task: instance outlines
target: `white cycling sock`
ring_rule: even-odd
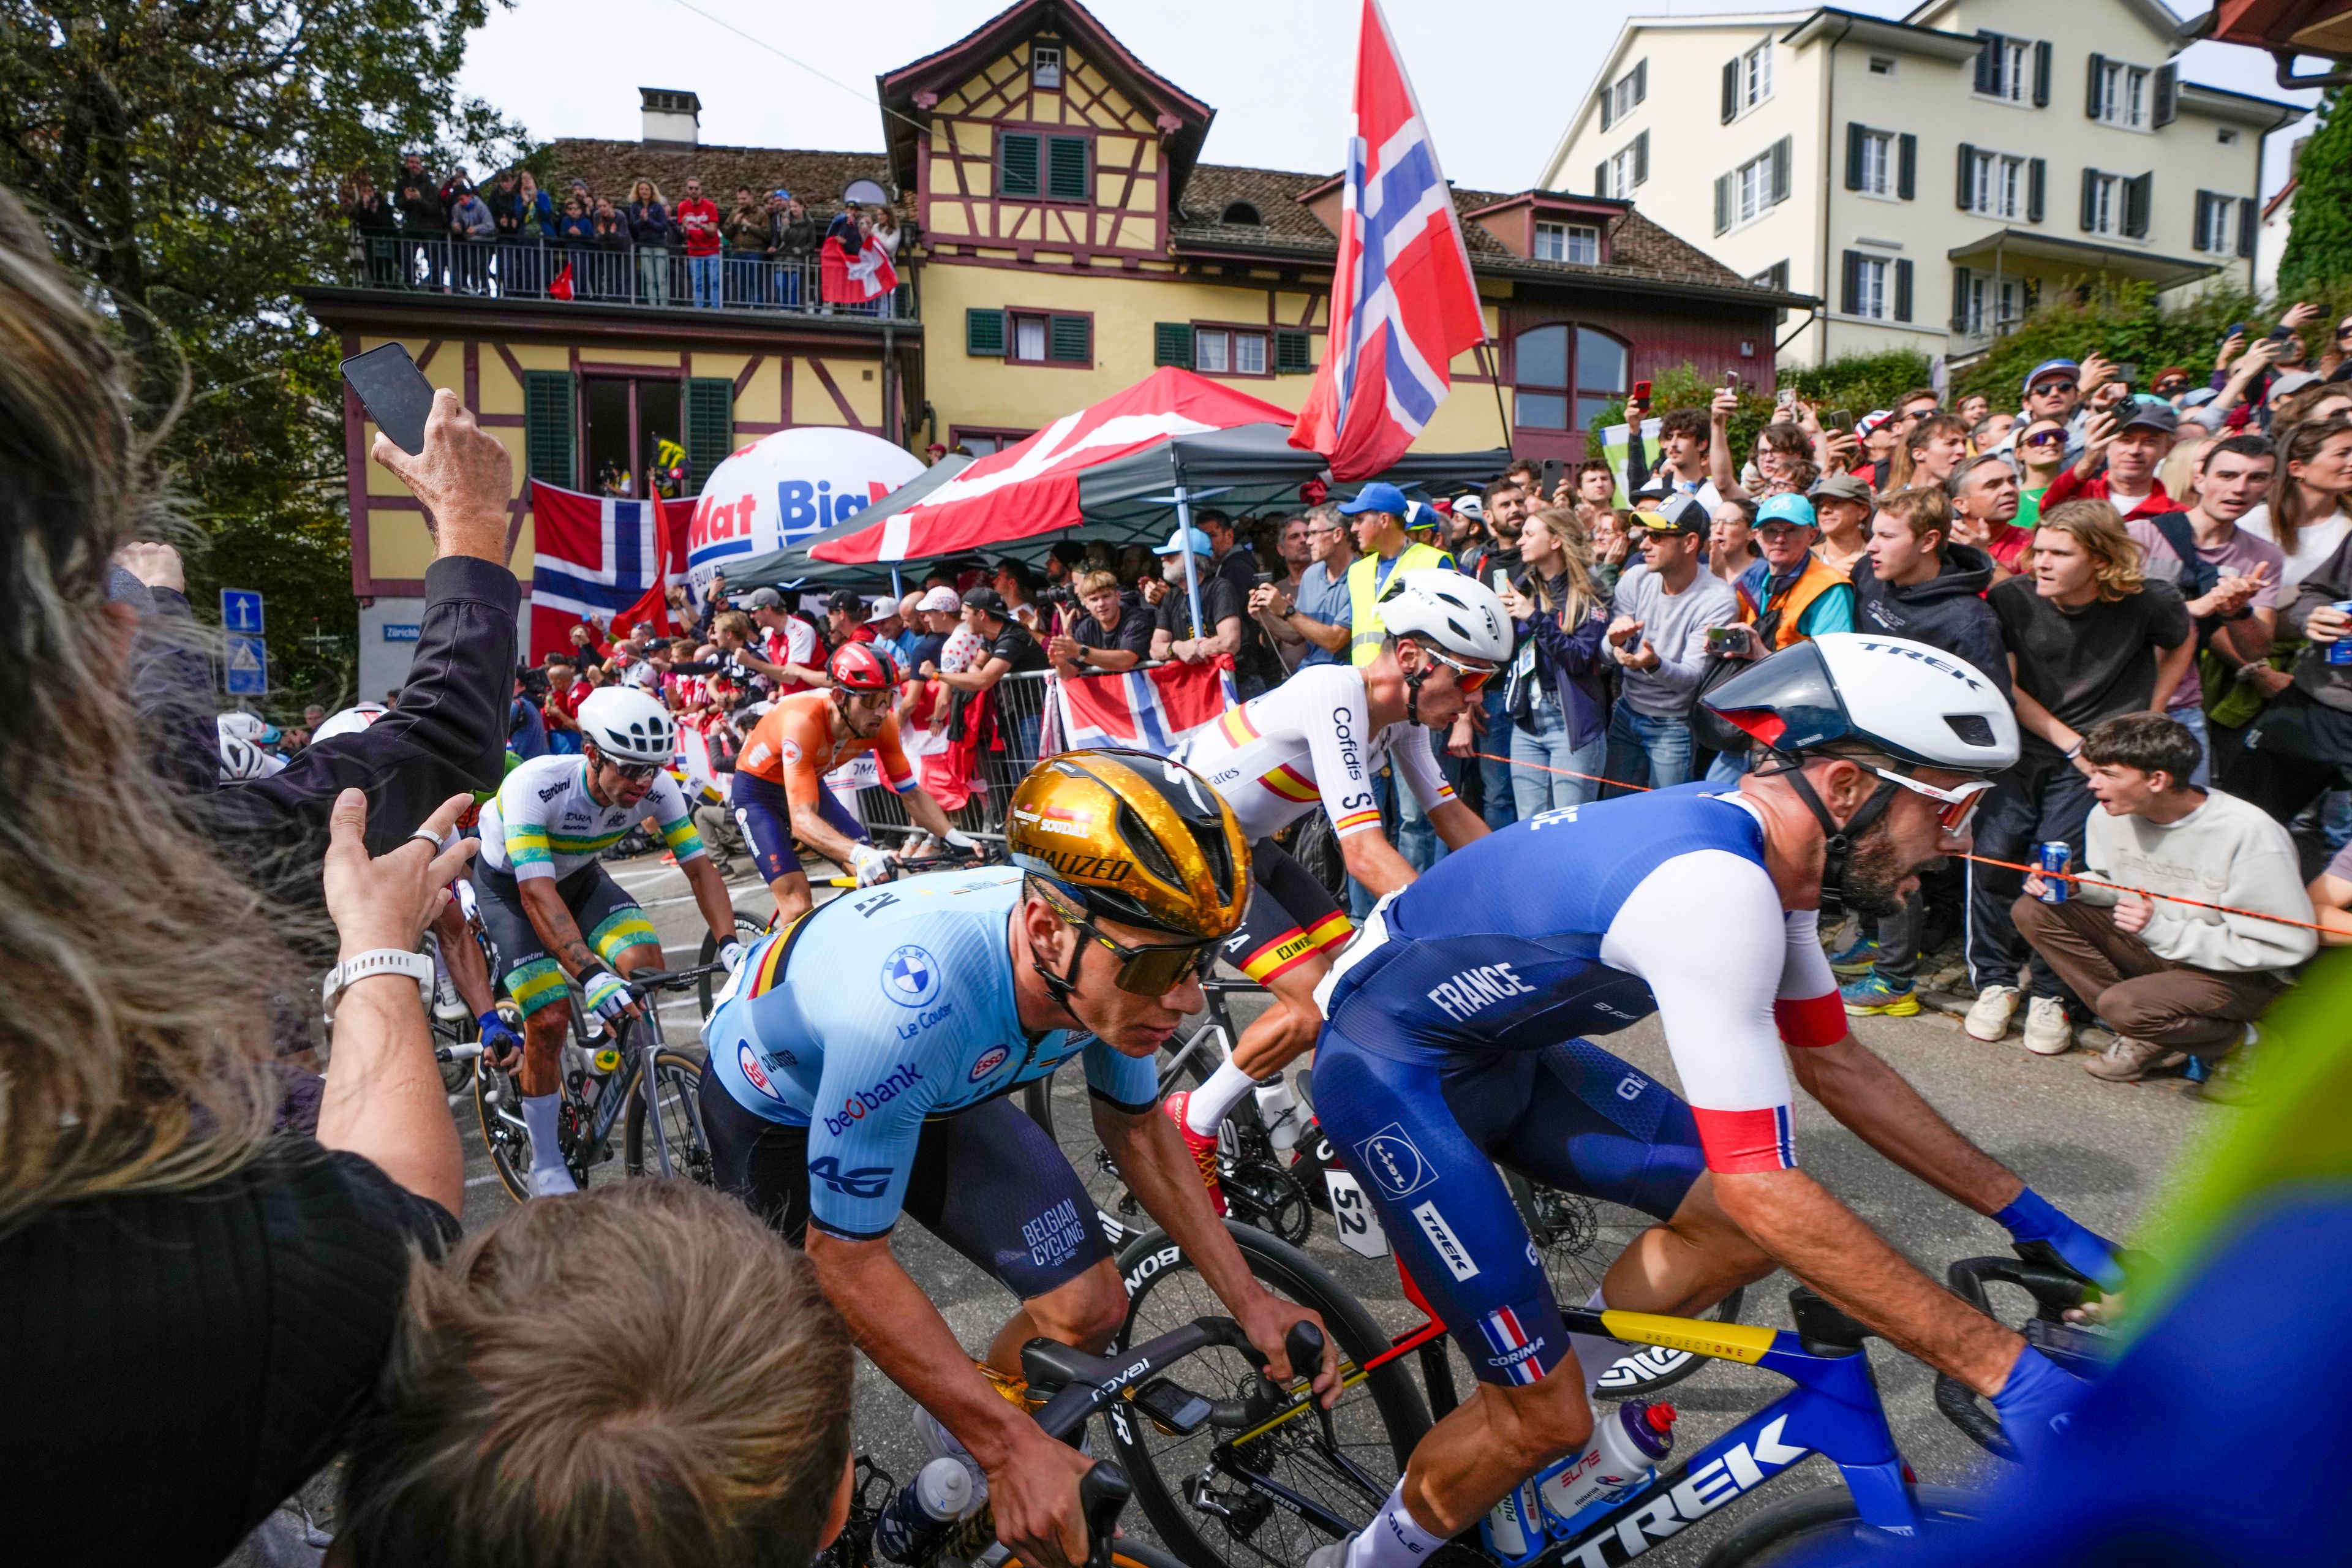
[[[1642,1347],[1612,1337],[1569,1331],[1569,1339],[1584,1373],[1588,1400],[1601,1378],[1618,1360],[1637,1352]],[[1584,1305],[1586,1310],[1598,1313],[1605,1310],[1602,1291],[1597,1288]]]
[[[1402,1478],[1377,1514],[1351,1542],[1343,1568],[1412,1568],[1446,1543],[1446,1538],[1428,1532],[1413,1521],[1402,1500],[1403,1481]]]
[[[562,1165],[559,1128],[561,1092],[536,1097],[520,1096],[521,1110],[530,1139],[534,1168],[551,1168]]]
[[[1206,1082],[1192,1091],[1188,1103],[1186,1122],[1191,1131],[1202,1136],[1213,1136],[1240,1100],[1253,1089],[1255,1079],[1230,1058],[1218,1067]]]

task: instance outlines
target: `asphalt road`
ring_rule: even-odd
[[[2210,1119],[2234,1114],[2186,1092],[2178,1079],[2134,1087],[2106,1086],[2082,1071],[2084,1057],[2033,1058],[2016,1040],[1986,1046],[1964,1036],[1956,1019],[1925,1015],[1910,1019],[1858,1019],[1855,1030],[1965,1133],[2085,1225],[2126,1238],[2182,1142]],[[1801,1094],[1795,1114],[1802,1166],[1936,1278],[1953,1258],[2007,1251],[2007,1234],[1895,1169]],[[1902,1451],[1924,1482],[1961,1485],[1999,1468],[1934,1412],[1930,1373],[1919,1363],[1874,1341],[1868,1352]],[[896,1232],[898,1254],[969,1347],[985,1346],[1012,1304],[1000,1288],[915,1225]],[[1771,1373],[1715,1361],[1665,1395],[1678,1409],[1677,1451],[1688,1452],[1774,1397],[1788,1385]],[[644,903],[677,967],[693,963],[704,931],[682,875],[655,856],[613,866],[614,875]],[[856,1419],[860,1447],[902,1480],[921,1464],[904,1396],[861,1360]],[[1320,1216],[1307,1250],[1341,1278],[1392,1332],[1419,1322],[1421,1315],[1400,1299],[1392,1268],[1359,1259],[1337,1247],[1328,1221]],[[465,1225],[485,1225],[509,1205],[482,1149],[468,1097],[454,1104],[469,1156]],[[1646,1561],[1662,1565],[1699,1563],[1727,1525],[1761,1502],[1727,1509],[1654,1548]],[[1602,1042],[1639,1068],[1676,1082],[1660,1029],[1651,1019]],[[1055,1123],[1075,1160],[1093,1147],[1076,1073],[1057,1089]],[[1745,1321],[1788,1327],[1788,1277],[1779,1274],[1749,1290]],[[1764,1489],[1762,1502],[1836,1482],[1835,1469],[1816,1457]],[[699,1018],[691,995],[668,1002],[664,1020],[673,1041],[691,1041]],[[743,874],[734,879],[739,909],[764,914],[766,889]],[[617,1162],[595,1172],[593,1180],[620,1180]],[[1151,1533],[1130,1509],[1129,1533]]]

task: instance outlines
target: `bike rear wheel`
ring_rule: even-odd
[[[1114,1404],[1109,1425],[1138,1502],[1160,1537],[1190,1568],[1294,1568],[1332,1536],[1276,1502],[1270,1494],[1212,1463],[1228,1446],[1226,1435],[1206,1426],[1187,1436],[1166,1434],[1139,1415]],[[1349,1390],[1330,1414],[1331,1444],[1315,1413],[1305,1412],[1232,1449],[1232,1461],[1319,1503],[1358,1529],[1374,1514],[1432,1422],[1403,1357],[1384,1364]],[[1358,1365],[1390,1349],[1390,1339],[1349,1294],[1297,1248],[1254,1228],[1228,1222],[1227,1227],[1255,1279],[1272,1292],[1318,1311],[1339,1353]],[[1133,1242],[1118,1258],[1131,1305],[1117,1342],[1121,1349],[1224,1309],[1177,1243],[1157,1230]],[[1251,1363],[1231,1349],[1213,1347],[1171,1368],[1169,1381],[1212,1399],[1232,1399],[1257,1383]]]
[[[1743,1519],[1706,1558],[1702,1568],[1759,1568],[1819,1561],[1834,1547],[1916,1550],[1916,1541],[1899,1541],[1860,1521],[1852,1495],[1841,1486],[1803,1492]],[[1927,1534],[1939,1537],[1940,1528],[1982,1517],[1983,1499],[1958,1489],[1916,1485],[1912,1494]]]
[[[649,1100],[658,1113],[662,1146],[667,1149],[671,1175],[708,1187],[715,1184],[714,1167],[699,1107],[698,1089],[703,1065],[698,1057],[680,1048],[664,1047],[656,1051],[650,1077],[641,1076],[632,1089],[630,1100],[625,1111],[624,1152],[625,1172],[632,1177],[662,1174],[660,1154],[646,1111]]]

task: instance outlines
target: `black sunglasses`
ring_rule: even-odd
[[[606,757],[604,765],[614,770],[625,782],[635,783],[650,781],[664,770],[659,763],[629,764],[614,762]]]
[[[1214,963],[1222,942],[1124,945],[1104,934],[1092,919],[1072,915],[1068,910],[1056,909],[1066,922],[1111,952],[1120,963],[1113,981],[1121,991],[1155,999],[1162,997],[1188,980],[1205,977]]]

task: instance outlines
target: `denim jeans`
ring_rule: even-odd
[[[798,307],[801,302],[801,283],[802,274],[799,263],[795,261],[777,262],[773,268],[773,298],[778,305],[790,309]]]
[[[1608,751],[1607,732],[1595,735],[1581,747],[1574,745],[1562,710],[1549,695],[1538,690],[1531,704],[1528,721],[1514,729],[1510,744],[1512,789],[1518,820],[1528,820],[1544,811],[1584,804],[1597,798],[1600,786],[1597,779],[1574,775],[1601,773]]]
[[[1490,681],[1486,691],[1484,708],[1488,727],[1478,749],[1484,753],[1479,764],[1483,794],[1482,819],[1492,831],[1512,825],[1522,814],[1516,807],[1515,771],[1508,761],[1491,760],[1515,756],[1515,723],[1504,708],[1504,681]]]
[[[1397,850],[1417,872],[1425,872],[1449,853],[1449,847],[1438,837],[1412,789],[1396,778],[1398,806]],[[1431,744],[1440,775],[1459,793],[1464,763],[1445,751],[1444,742],[1433,733]]]
[[[2070,845],[2079,869],[2088,816],[2095,803],[2084,774],[2069,763],[2042,763],[2038,773],[2021,769],[2000,779],[1977,814],[1974,854],[1982,858],[1968,862],[1968,931],[1966,955],[1973,981],[1979,990],[1992,984],[2015,985],[2031,949],[2017,930],[2011,908],[2021,889],[2022,873],[1980,863],[1983,858],[2032,865],[2036,845],[2063,839]],[[2036,997],[2065,996],[2064,984],[2047,963],[2035,962],[2031,994]]]
[[[2211,749],[2205,714],[2200,705],[2167,710],[2166,715],[2189,730],[2196,739],[2200,749],[2200,761],[2189,780],[2193,787],[2201,790],[2209,788],[2210,784]]]
[[[1706,776],[1708,782],[1735,787],[1738,781],[1750,772],[1749,754],[1745,752],[1717,752],[1711,760]]]
[[[714,255],[688,257],[694,307],[699,309],[718,309],[722,303],[721,257]]]
[[[644,303],[654,306],[666,306],[668,300],[669,258],[667,251],[657,248],[641,248],[638,252],[638,268]]]
[[[1654,789],[1689,783],[1693,755],[1693,740],[1686,717],[1655,717],[1639,712],[1630,703],[1619,701],[1612,715],[1607,734],[1606,762],[1601,771],[1614,784],[1603,785],[1604,796],[1632,793],[1620,785],[1647,784]]]

